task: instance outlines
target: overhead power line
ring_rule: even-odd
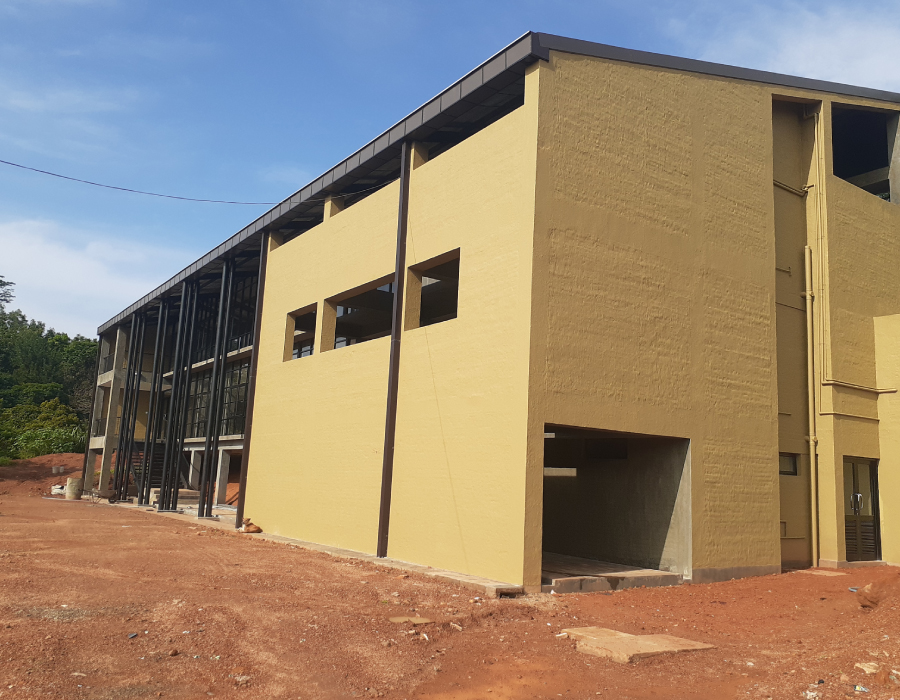
[[[185,201],[242,205],[274,206],[278,202],[248,202],[193,198],[180,196],[156,193],[98,183],[55,173],[7,161],[0,159],[0,163],[19,168],[67,180],[109,189],[151,196]]]

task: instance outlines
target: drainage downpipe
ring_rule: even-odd
[[[811,549],[813,566],[818,566],[819,556],[818,480],[816,415],[815,400],[814,342],[813,309],[814,295],[812,281],[812,250],[810,246],[805,246],[805,303],[807,334],[807,380],[808,390],[809,452],[810,474],[811,530]]]

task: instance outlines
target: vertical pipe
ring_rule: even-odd
[[[96,405],[100,364],[101,359],[102,339],[98,335],[97,356],[95,367],[95,372],[93,376],[93,387],[91,409],[89,417],[85,452],[82,473],[82,482],[83,488],[87,489],[87,475],[90,458],[90,444],[93,431],[94,418],[94,414],[96,410]],[[93,487],[93,479],[91,482],[91,490]]]
[[[250,453],[253,411],[255,399],[256,378],[258,363],[262,309],[264,293],[269,241],[270,234],[264,233],[261,240],[261,245],[254,322],[254,333],[252,341],[252,349],[245,415],[245,421],[238,502],[235,521],[235,528],[241,527],[244,514],[247,474]]]
[[[810,246],[805,246],[805,300],[807,343],[807,371],[808,401],[810,484],[811,518],[811,543],[812,565],[818,567],[819,553],[818,481],[817,448],[817,437],[815,399],[814,335],[813,310],[814,294],[812,280],[812,251]]]
[[[400,191],[394,282],[393,287],[394,292],[386,416],[383,456],[383,463],[377,546],[377,557],[387,557],[392,487],[398,394],[403,302],[406,260],[406,246],[408,223],[411,153],[411,145],[409,141],[403,141],[401,153]]]
[[[213,431],[218,432],[218,426],[215,422],[216,409],[219,396],[218,380],[220,364],[224,364],[224,358],[222,350],[225,343],[224,332],[226,299],[229,293],[226,287],[229,281],[230,262],[227,258],[223,262],[218,309],[216,319],[216,327],[213,351],[213,364],[208,393],[205,437],[199,488],[198,517],[206,516],[208,498],[207,493],[210,480],[211,463],[212,459],[211,450],[213,443]]]

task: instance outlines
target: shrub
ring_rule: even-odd
[[[27,430],[19,435],[15,441],[15,449],[20,458],[30,458],[47,454],[78,452],[84,452],[86,447],[87,433],[81,428],[76,426],[67,428],[42,428]]]

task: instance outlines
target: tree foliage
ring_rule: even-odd
[[[16,456],[59,445],[77,445],[78,441],[65,442],[60,431],[79,432],[86,438],[94,389],[97,342],[81,336],[70,338],[66,333],[58,333],[41,322],[29,319],[19,310],[7,311],[6,306],[13,300],[12,283],[0,276],[0,456]],[[33,431],[58,431],[52,435]],[[21,437],[28,432],[35,433],[26,439]]]

